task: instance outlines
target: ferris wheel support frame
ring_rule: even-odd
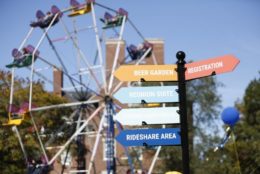
[[[11,81],[10,98],[9,103],[10,105],[8,109],[8,112],[11,112],[11,106],[13,102],[13,93],[14,79],[15,73],[15,69],[13,66],[12,70]],[[20,45],[18,49],[20,51],[27,41],[28,39],[31,35],[34,29],[32,26],[24,39]]]
[[[13,66],[11,76],[11,82],[10,97],[8,111],[10,114],[12,107],[13,100],[14,86],[14,79],[15,73],[15,69]],[[25,159],[26,160],[26,164],[28,164],[28,157],[23,144],[20,134],[17,128],[17,126],[13,126],[12,129],[16,134],[21,148]],[[32,26],[24,39],[20,45],[18,49],[20,51],[27,41],[28,39],[31,35],[34,29]]]
[[[41,44],[48,31],[49,30],[56,19],[58,17],[59,13],[56,13],[54,17],[49,25],[46,30],[41,37],[32,54],[32,61],[31,70],[30,83],[29,100],[29,110],[33,109],[32,108],[32,92],[33,80],[34,68],[34,64],[35,54],[37,50]],[[39,138],[39,133],[36,125],[35,124],[33,117],[31,113],[30,111],[30,113],[31,119],[33,123],[34,128],[36,132],[39,143],[40,143],[41,149],[44,155],[46,161],[48,162],[49,160],[45,150],[42,142],[40,136]]]
[[[50,45],[52,48],[62,67],[62,68],[65,72],[66,73],[68,74],[68,71],[61,58],[55,47],[48,34],[46,33],[47,40],[48,40]],[[74,82],[70,76],[68,77],[70,82],[74,88],[75,91],[78,95],[79,93],[79,92],[75,86]]]
[[[86,127],[89,121],[97,115],[100,110],[104,108],[104,106],[99,106],[88,118],[79,128],[69,139],[62,147],[52,158],[49,162],[48,160],[48,165],[51,165],[56,159],[73,140],[76,136],[80,134],[82,130]]]
[[[103,113],[101,118],[98,130],[96,139],[94,145],[92,154],[90,158],[90,162],[87,170],[88,172],[88,174],[90,174],[91,171],[94,163],[94,159],[96,154],[99,143],[103,128],[103,126],[105,118],[105,113]]]
[[[58,17],[59,13],[55,14],[55,15],[51,22],[47,28],[44,32],[36,46],[32,54],[32,62],[31,69],[30,84],[29,102],[29,110],[31,110],[32,104],[32,91],[33,77],[34,64],[35,54],[37,50],[41,44],[44,38],[47,34],[48,30],[49,30],[56,19]]]
[[[16,134],[20,144],[24,157],[26,161],[26,164],[28,164],[28,156],[24,147],[24,144],[23,143],[19,132],[17,126],[12,126],[12,129]]]
[[[76,106],[84,104],[88,104],[97,103],[100,101],[98,100],[89,100],[81,102],[77,102],[69,103],[61,104],[46,106],[41,107],[33,108],[30,110],[31,112],[44,110],[51,109],[59,108],[68,107]]]
[[[74,46],[77,50],[77,53],[78,51],[80,57],[86,65],[90,73],[91,77],[92,77],[99,88],[100,91],[102,88],[102,87],[95,75],[91,68],[91,66],[89,62],[87,60],[85,56],[74,39],[70,33],[68,29],[62,19],[61,21],[63,25],[63,27],[66,33],[69,37],[71,41],[72,41]]]
[[[126,16],[124,16],[123,19],[121,28],[118,39],[117,48],[116,46],[116,51],[113,64],[111,72],[111,74],[108,87],[108,93],[110,93],[112,86],[114,78],[113,74],[115,70],[117,62],[119,57],[120,47],[120,42],[122,39],[124,28],[126,20]]]
[[[151,174],[153,170],[156,160],[157,160],[162,147],[163,146],[159,146],[157,149],[152,162],[149,169],[147,174]],[[162,128],[165,128],[167,126],[163,125]]]
[[[46,150],[50,144],[53,143],[54,139],[55,141],[55,136],[51,137],[48,141],[46,141],[45,146]],[[78,113],[78,110],[75,110],[73,113],[72,112],[68,118],[68,120],[72,120],[74,116]],[[63,130],[65,126],[66,123],[61,126],[59,128],[56,132],[59,132]]]
[[[99,64],[100,62],[101,68],[101,72],[102,78],[104,85],[103,84],[105,91],[106,96],[107,94],[107,84],[105,74],[105,68],[103,60],[103,56],[100,42],[101,42],[99,35],[97,26],[96,21],[95,9],[94,8],[93,2],[91,2],[91,10],[92,8],[91,12],[93,21],[93,26],[95,33],[96,38],[96,42],[98,50]]]
[[[47,61],[43,58],[39,56],[38,58],[45,63],[49,65],[62,72],[68,77],[69,77],[74,81],[78,83],[78,84],[83,86],[88,90],[89,90],[94,94],[98,96],[100,96],[98,93],[93,90],[89,88],[84,84],[79,81],[65,72],[61,69]]]

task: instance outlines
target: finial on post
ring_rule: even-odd
[[[177,59],[178,59],[177,63],[184,63],[182,64],[186,63],[184,59],[185,59],[186,56],[184,52],[182,51],[178,51],[176,54]]]

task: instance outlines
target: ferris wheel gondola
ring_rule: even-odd
[[[30,118],[29,117],[28,103],[24,103],[19,107],[17,107],[13,105],[9,105],[8,110],[8,122],[3,124],[5,126],[19,126],[25,118],[26,117]]]
[[[91,3],[95,1],[93,0],[89,0],[85,3],[81,4],[76,0],[70,0],[70,4],[72,8],[72,10],[70,14],[67,16],[71,17],[75,17],[76,16],[85,14],[91,12],[92,6],[91,8]]]
[[[104,18],[99,19],[106,25],[102,28],[105,29],[112,28],[121,26],[123,22],[124,16],[126,17],[128,16],[128,12],[122,8],[119,8],[115,16],[112,16],[109,12],[105,12],[104,17]]]
[[[137,60],[141,58],[146,52],[149,48],[151,48],[149,53],[145,55],[147,56],[145,57],[149,57],[151,56],[152,48],[152,44],[150,44],[150,43],[146,41],[147,42],[145,42],[137,47],[135,45],[131,45],[127,47],[127,50],[132,60]]]
[[[59,20],[62,16],[62,14],[58,7],[53,5],[51,8],[51,11],[49,11],[45,14],[40,10],[39,9],[36,13],[37,21],[32,22],[30,25],[32,27],[39,27],[43,29],[48,27],[51,23],[52,26],[59,22]]]
[[[12,68],[16,67],[17,68],[26,67],[31,65],[33,60],[32,58],[32,54],[33,54],[35,48],[31,45],[27,45],[29,46],[23,48],[22,51],[24,52],[20,52],[17,48],[13,49],[12,54],[13,58],[14,56],[14,61],[10,64],[6,65],[7,68]],[[35,52],[35,56],[34,61],[36,60],[40,53],[38,50]]]

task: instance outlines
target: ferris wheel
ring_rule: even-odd
[[[53,5],[48,12],[37,11],[35,20],[30,23],[30,29],[19,47],[12,50],[13,61],[9,64],[5,66],[12,71],[12,76],[9,105],[8,110],[8,120],[5,126],[11,126],[18,137],[28,168],[33,164],[28,154],[19,131],[19,126],[23,125],[25,120],[30,120],[35,134],[37,138],[41,152],[41,168],[38,173],[44,173],[47,167],[52,166],[59,158],[64,167],[70,158],[69,153],[73,147],[71,146],[77,146],[77,158],[76,167],[68,167],[66,172],[73,173],[93,173],[95,160],[98,152],[98,148],[103,138],[105,147],[106,169],[107,173],[116,173],[115,130],[116,126],[119,132],[122,128],[120,123],[115,123],[114,116],[121,108],[121,105],[113,100],[113,95],[120,87],[133,84],[126,84],[115,79],[113,74],[118,67],[123,64],[133,64],[137,65],[145,62],[146,58],[150,58],[153,64],[157,64],[157,59],[153,51],[153,44],[149,43],[133,23],[127,11],[123,8],[113,9],[94,0],[88,0],[82,3],[75,0],[71,0],[68,8],[61,9]],[[15,106],[14,102],[16,90],[14,81],[15,77],[21,74],[29,78],[28,97],[28,101],[20,101],[20,106]],[[35,87],[37,79],[41,81],[49,88],[53,85],[59,97],[64,98],[46,102],[43,104],[37,101],[39,94]],[[125,27],[131,28],[138,38],[136,42],[141,41],[139,45],[128,44],[124,36]],[[46,122],[50,119],[57,119],[56,125],[39,122],[37,117],[45,117]],[[128,157],[128,163],[132,173],[134,168],[127,148],[124,148],[125,153]],[[87,142],[89,152],[88,163],[83,162],[85,158],[86,143]],[[108,41],[113,42],[113,49],[109,50],[108,45]],[[63,114],[58,118],[52,118],[51,114]],[[31,45],[31,40],[37,43]],[[49,77],[54,73],[54,78]],[[61,173],[65,170],[63,166]],[[126,52],[126,56],[121,52]],[[55,129],[55,133],[50,131]],[[126,48],[122,47],[125,43]],[[101,15],[97,15],[96,11]]]

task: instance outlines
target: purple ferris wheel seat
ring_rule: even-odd
[[[45,16],[45,15],[41,10],[37,10],[36,15],[37,19],[40,20],[44,18]]]
[[[22,53],[16,48],[15,47],[12,51],[12,56],[15,58],[20,58],[22,55]]]
[[[32,54],[33,53],[35,49],[32,45],[28,45],[26,48],[28,52],[28,53]],[[35,53],[36,56],[38,56],[40,52],[37,50]]]
[[[77,7],[81,4],[76,0],[70,0],[70,5],[74,7]]]
[[[108,20],[113,18],[113,17],[110,13],[106,12],[105,11],[104,18],[106,20]]]
[[[58,19],[59,18],[63,15],[62,14],[60,10],[57,6],[53,5],[51,8],[51,13],[54,15],[58,13],[59,13]]]
[[[118,14],[124,16],[128,17],[126,16],[128,16],[128,12],[122,8],[119,8],[118,10]]]

